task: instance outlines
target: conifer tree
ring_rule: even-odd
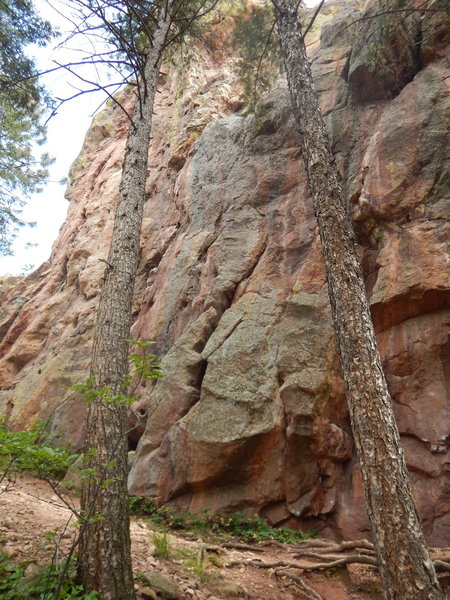
[[[31,0],[0,0],[0,17],[1,21],[0,34],[0,255],[12,254],[11,245],[18,227],[24,224],[19,215],[26,197],[33,192],[39,191],[48,174],[46,168],[51,161],[45,153],[39,158],[35,158],[33,152],[33,143],[41,143],[45,141],[45,128],[41,123],[41,113],[48,99],[43,89],[33,76],[36,71],[34,61],[25,54],[26,46],[33,43],[43,45],[52,38],[51,25],[38,16]]]

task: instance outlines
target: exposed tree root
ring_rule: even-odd
[[[442,571],[446,571],[450,572],[450,562],[448,562],[438,559],[433,559],[433,563],[437,571],[441,570]]]
[[[284,570],[279,569],[275,571],[275,575],[281,578],[287,578],[291,580],[297,587],[299,587],[306,596],[315,600],[323,600],[322,596],[316,591],[305,583],[301,578],[295,575]]]
[[[301,589],[304,595],[313,600],[323,600],[318,592],[308,586],[298,575],[293,573],[292,570],[308,572],[340,567],[350,564],[363,564],[377,567],[377,562],[373,544],[366,540],[345,541],[338,543],[325,540],[308,540],[299,544],[293,545],[281,545],[288,552],[297,560],[280,560],[272,562],[265,562],[257,558],[241,559],[228,562],[226,566],[230,568],[235,567],[249,566],[265,569],[272,569],[276,576],[280,578],[285,578]],[[435,569],[441,572],[450,572],[450,558],[449,549],[430,548]],[[258,545],[235,545],[236,549],[258,551]]]
[[[279,561],[267,563],[257,559],[237,560],[229,562],[226,566],[229,567],[249,565],[260,568],[275,569],[280,567],[293,568],[305,571],[323,570],[352,563],[367,564],[374,566],[376,566],[376,560],[372,557],[361,555],[348,555],[340,558],[331,560],[327,555],[320,558],[325,559],[320,562],[307,562]],[[319,555],[314,555],[314,558],[321,556]]]
[[[264,552],[262,545],[251,544],[247,544],[234,542],[223,542],[219,544],[206,544],[205,546],[206,550],[218,553],[222,548],[241,550],[248,550],[254,552]]]
[[[245,559],[243,560],[235,560],[228,562],[225,566],[229,568],[237,566],[254,566],[260,568],[271,569],[275,569],[280,567],[295,568],[303,570],[303,566],[299,563],[288,561],[284,561],[282,560],[268,563],[263,561],[259,559]]]
[[[359,550],[364,549],[374,551],[374,545],[366,539],[345,541],[339,543],[321,539],[310,539],[300,543],[297,547],[302,551],[307,548],[317,548],[326,549],[326,551],[330,551],[337,552],[352,549],[357,549]]]

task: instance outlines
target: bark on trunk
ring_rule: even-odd
[[[437,600],[443,598],[423,534],[413,499],[400,439],[377,347],[351,220],[348,213],[340,179],[330,148],[296,12],[297,0],[273,0],[294,115],[298,125],[301,147],[318,222],[328,284],[329,294],[354,438],[361,468],[370,522],[386,600]]]
[[[109,385],[113,394],[124,393],[124,376],[128,371],[128,343],[124,340],[130,336],[131,313],[135,276],[138,264],[140,238],[147,172],[148,151],[153,110],[162,51],[171,21],[169,1],[165,11],[161,9],[152,45],[148,54],[143,81],[140,82],[140,98],[134,110],[133,121],[129,130],[111,244],[99,303],[91,365],[91,376],[97,391]],[[85,429],[84,454],[95,452],[86,466],[95,469],[95,476],[82,484],[81,509],[91,522],[81,525],[79,555],[79,572],[86,591],[97,590],[101,600],[132,600],[135,596],[131,561],[127,483],[127,465],[126,406],[107,406],[98,399],[89,403]]]

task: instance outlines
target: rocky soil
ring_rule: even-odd
[[[261,101],[257,114],[249,113],[234,68],[236,57],[225,49],[239,15],[226,14],[209,30],[207,47],[191,48],[187,70],[168,64],[161,79],[152,132],[146,202],[131,338],[155,342],[154,351],[162,362],[163,379],[138,391],[143,401],[134,412],[145,417],[130,447],[137,447],[128,485],[131,493],[158,497],[163,503],[198,510],[253,510],[274,523],[313,529],[336,539],[365,538],[368,532],[360,470],[354,448],[334,338],[318,235],[285,81],[281,77]],[[449,243],[450,51],[445,23],[427,13],[379,29],[375,18],[355,27],[364,6],[377,5],[375,1],[332,0],[326,3],[308,46],[321,106],[355,226],[379,346],[415,496],[429,543],[446,547],[450,538],[450,297]],[[0,284],[0,414],[8,415],[8,425],[21,430],[37,417],[50,419],[54,438],[79,448],[85,404],[70,387],[86,380],[99,290],[103,280],[128,123],[121,111],[112,104],[95,117],[82,151],[70,173],[68,217],[53,248],[51,259],[25,280]],[[126,94],[120,99],[128,108],[133,98]],[[376,38],[379,47],[374,57],[372,42]],[[377,40],[377,30],[390,32]]]
[[[290,600],[304,597],[295,582],[274,575],[274,569],[261,569],[245,565],[226,567],[235,561],[259,560],[273,563],[280,560],[292,560],[294,550],[278,543],[246,549],[217,548],[213,540],[188,539],[170,534],[170,556],[165,560],[155,558],[155,547],[152,541],[152,530],[145,518],[133,518],[131,527],[133,561],[135,573],[149,573],[163,576],[154,589],[154,595],[143,581],[136,584],[139,600],[157,597],[199,600],[211,600],[222,598],[244,598],[256,600],[271,599]],[[49,531],[58,531],[56,538],[58,546],[57,559],[61,559],[70,546],[76,529],[70,524],[71,514],[46,483],[30,478],[18,479],[11,487],[1,489],[0,496],[0,537],[2,549],[17,561],[31,561],[27,571],[31,573],[40,565],[50,561],[55,554],[55,545],[51,541],[43,548],[44,534]],[[373,568],[364,566],[339,569],[332,569],[316,574],[302,575],[303,580],[320,594],[324,600],[367,600],[381,598],[378,581]],[[203,555],[204,563],[203,573],[194,573],[199,555]]]
[[[296,569],[295,575],[302,578],[298,581],[282,576],[279,568],[259,568],[249,563],[257,561],[267,563],[294,562],[299,552],[299,545],[274,543],[248,545],[230,541],[230,547],[219,546],[219,540],[183,537],[169,533],[169,558],[159,559],[152,538],[154,532],[147,519],[133,517],[131,527],[134,572],[143,574],[154,584],[152,589],[140,576],[136,586],[138,600],[165,598],[193,600],[213,600],[239,598],[250,600],[289,600],[308,598],[327,600],[381,600],[382,596],[376,569],[370,565],[350,564],[337,568],[328,568],[312,573]],[[76,531],[71,513],[46,483],[30,477],[17,479],[13,485],[0,488],[0,549],[7,552],[15,561],[30,561],[26,572],[31,574],[42,564],[49,563],[52,559],[61,560],[70,547]],[[56,542],[45,543],[45,532],[56,531]],[[441,582],[450,590],[450,577],[444,577]],[[312,592],[302,589],[302,581]],[[308,559],[311,564],[318,561]]]

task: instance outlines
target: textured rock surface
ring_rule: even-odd
[[[179,506],[258,510],[272,522],[319,528],[323,533],[358,537],[368,535],[361,480],[352,442],[330,317],[317,231],[283,80],[263,100],[258,118],[236,112],[244,103],[231,73],[232,60],[220,50],[230,31],[230,16],[209,36],[213,50],[190,56],[190,70],[182,76],[174,68],[161,86],[155,118],[147,188],[148,198],[142,235],[142,256],[136,285],[133,338],[155,340],[165,377],[154,386],[141,389],[145,402],[136,406],[130,425],[148,414],[147,427],[137,446],[130,475],[130,490]],[[427,37],[426,58],[413,79],[376,102],[354,92],[359,76],[355,67],[348,86],[349,65],[366,64],[347,26],[359,13],[343,0],[327,12],[335,18],[323,26],[321,46],[313,51],[313,68],[336,159],[343,176],[357,232],[380,347],[419,508],[432,544],[447,544],[450,531],[449,414],[449,208],[448,143],[449,107],[448,51],[439,35]],[[14,427],[22,427],[37,415],[51,418],[54,435],[78,445],[85,406],[67,387],[86,378],[97,296],[101,284],[119,179],[127,123],[118,107],[111,106],[96,118],[71,173],[69,216],[54,247],[50,261],[29,277],[3,292],[0,405]]]
[[[420,47],[419,43],[421,30],[419,15],[414,13],[410,14],[391,12],[393,2],[382,0],[371,0],[366,12],[366,19],[359,22],[356,28],[352,54],[349,61],[348,83],[353,98],[359,102],[379,100],[395,97],[413,78],[420,68]]]

